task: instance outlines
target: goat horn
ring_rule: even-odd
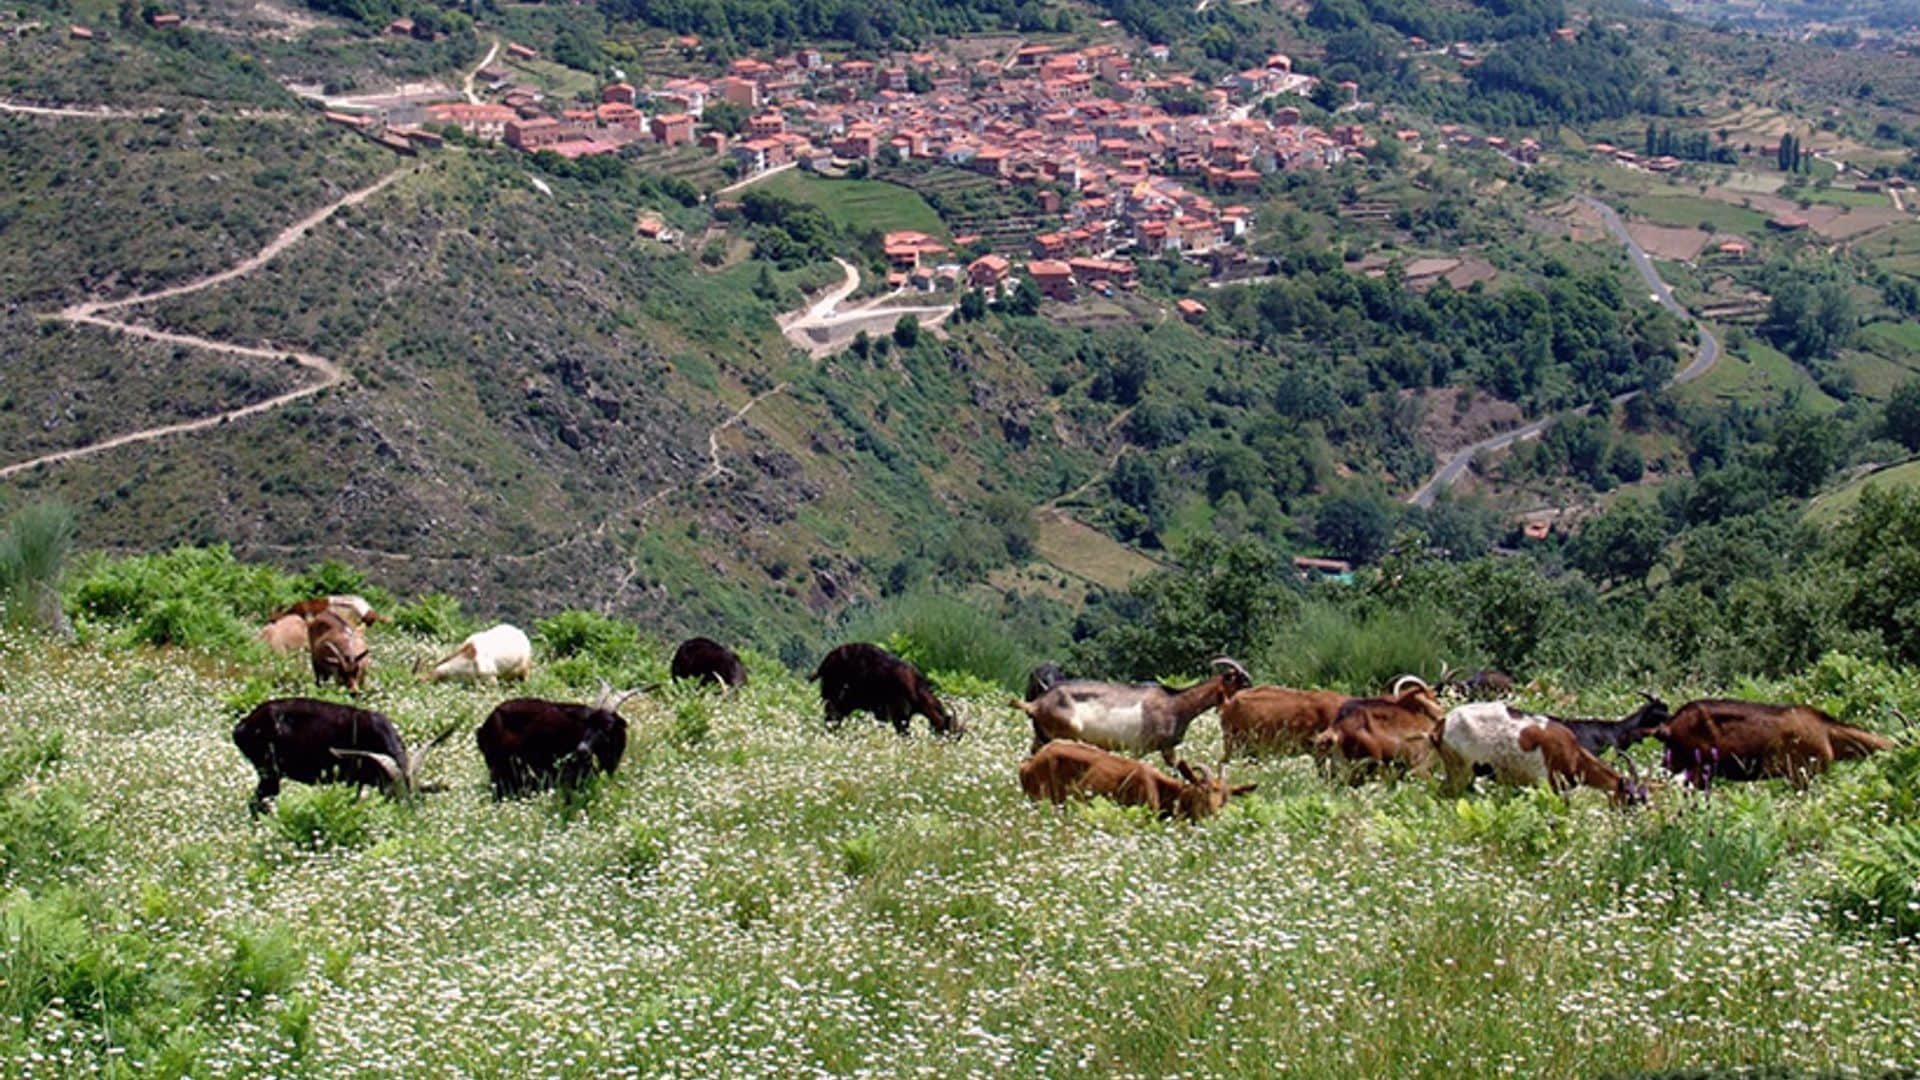
[[[605,706],[606,710],[616,712],[628,700],[642,693],[642,688],[634,688],[616,696],[609,704]]]
[[[401,786],[407,783],[410,775],[389,755],[382,753],[348,749],[331,748],[331,753],[337,758],[344,759],[352,757],[362,757],[370,760],[381,767],[395,786]]]
[[[1411,683],[1422,689],[1431,690],[1430,686],[1417,675],[1405,674],[1396,679],[1393,684],[1390,696],[1397,697],[1401,695],[1406,684]]]
[[[1217,668],[1225,668],[1234,671],[1250,683],[1252,681],[1250,675],[1240,663],[1230,657],[1222,655],[1211,660],[1211,665]]]

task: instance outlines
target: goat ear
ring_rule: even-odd
[[[1235,797],[1247,794],[1252,792],[1258,788],[1258,782],[1234,786],[1229,791],[1229,795]]]
[[[1189,783],[1198,785],[1201,781],[1197,777],[1192,766],[1184,760],[1176,762],[1175,767],[1180,776]]]

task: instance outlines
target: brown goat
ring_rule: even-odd
[[[1643,786],[1624,777],[1582,746],[1572,730],[1559,723],[1550,721],[1521,728],[1518,738],[1518,748],[1523,753],[1540,752],[1545,762],[1549,785],[1555,792],[1564,794],[1579,786],[1588,786],[1607,792],[1615,806],[1646,802],[1646,792]]]
[[[1220,718],[1223,743],[1222,762],[1241,752],[1301,753],[1310,748],[1314,738],[1332,727],[1341,709],[1350,699],[1347,695],[1333,691],[1300,690],[1275,686],[1260,686],[1241,691],[1220,707]]]
[[[1102,796],[1124,806],[1146,806],[1162,818],[1178,817],[1194,822],[1216,814],[1230,797],[1254,791],[1256,784],[1228,787],[1224,775],[1213,776],[1182,761],[1177,766],[1181,779],[1170,777],[1145,762],[1115,754],[1083,743],[1062,740],[1049,742],[1019,766],[1021,787],[1030,800],[1063,803],[1070,797]]]
[[[287,614],[275,619],[260,629],[257,636],[275,653],[284,655],[306,650],[309,642],[307,620],[299,614]]]
[[[338,681],[350,691],[357,693],[361,688],[368,657],[368,647],[360,630],[332,611],[325,611],[308,620],[308,647],[316,684],[324,684],[329,678]]]
[[[1389,696],[1354,699],[1342,706],[1332,727],[1313,739],[1315,753],[1365,765],[1353,775],[1356,780],[1386,764],[1398,764],[1423,775],[1433,754],[1439,725],[1446,713],[1431,687],[1416,677],[1408,675],[1397,679]]]
[[[297,615],[309,620],[323,613],[330,612],[356,627],[387,621],[385,617],[377,613],[362,596],[348,594],[312,598],[292,605],[274,614],[276,620],[289,615]]]
[[[1852,759],[1891,748],[1890,739],[1843,723],[1810,705],[1778,705],[1720,699],[1702,699],[1686,703],[1652,733],[1666,746],[1665,765],[1669,772],[1684,772],[1690,785],[1704,791],[1714,779],[1745,781],[1781,776],[1802,784],[1813,773],[1823,772],[1834,761]]]

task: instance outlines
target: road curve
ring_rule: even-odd
[[[1643,248],[1634,239],[1617,212],[1611,206],[1583,194],[1579,201],[1598,213],[1611,234],[1623,244],[1633,265],[1648,288],[1650,298],[1677,316],[1694,323],[1699,339],[1694,359],[1664,384],[1669,387],[1689,383],[1705,375],[1717,363],[1721,353],[1720,341],[1705,322],[1697,319],[1677,302]],[[1421,507],[1431,506],[1439,492],[1453,486],[1480,452],[1501,450],[1520,440],[1537,436],[1562,417],[1587,414],[1589,408],[1584,406],[1531,421],[1525,425],[1472,443],[1451,454],[1422,486],[1406,498],[1409,504]],[[1613,397],[1616,406],[1638,396],[1640,391],[1630,391]]]

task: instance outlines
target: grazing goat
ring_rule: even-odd
[[[1547,717],[1571,730],[1581,747],[1589,753],[1598,756],[1608,750],[1622,754],[1635,743],[1654,736],[1656,729],[1670,719],[1670,712],[1665,702],[1655,696],[1641,692],[1646,702],[1628,716],[1616,721]]]
[[[297,603],[273,615],[276,620],[289,615],[295,615],[309,619],[326,612],[331,612],[355,626],[369,625],[389,620],[374,611],[370,603],[361,596],[348,594],[314,598]]]
[[[1861,757],[1890,748],[1892,741],[1873,733],[1840,723],[1819,709],[1806,705],[1778,705],[1719,699],[1700,699],[1685,704],[1652,734],[1666,746],[1664,763],[1668,772],[1684,772],[1689,785],[1705,791],[1713,780],[1745,781],[1784,776],[1802,785],[1811,774],[1823,771],[1834,761]]]
[[[1118,684],[1079,680],[1061,682],[1032,702],[1011,702],[1031,719],[1034,735],[1030,753],[1036,752],[1055,739],[1084,742],[1103,749],[1140,754],[1158,751],[1170,766],[1176,763],[1175,750],[1195,717],[1229,700],[1252,682],[1244,668],[1231,658],[1219,657],[1212,662],[1218,674],[1179,691],[1161,684]]]
[[[1365,764],[1366,770],[1354,774],[1356,780],[1382,765],[1396,763],[1420,774],[1426,770],[1433,748],[1437,726],[1446,714],[1431,687],[1416,676],[1406,675],[1396,680],[1388,696],[1355,699],[1342,706],[1332,727],[1314,738],[1315,753]]]
[[[275,653],[284,655],[306,650],[309,642],[308,624],[304,617],[296,614],[289,614],[278,617],[261,628],[257,636]]]
[[[1456,693],[1470,701],[1486,701],[1508,697],[1514,691],[1515,681],[1511,675],[1497,669],[1483,668],[1463,678],[1444,671],[1440,681],[1441,692]]]
[[[830,651],[808,678],[818,681],[828,729],[837,730],[848,714],[864,710],[890,723],[901,736],[908,734],[912,715],[926,716],[936,734],[958,736],[965,730],[933,693],[931,682],[912,664],[876,646],[865,643],[847,643]]]
[[[362,631],[331,611],[325,611],[307,621],[309,653],[316,684],[321,686],[330,679],[338,681],[351,692],[359,692],[362,686],[369,652]]]
[[[1311,746],[1315,737],[1331,728],[1340,710],[1351,698],[1347,695],[1332,691],[1302,690],[1273,686],[1261,686],[1239,691],[1219,710],[1223,742],[1222,761],[1230,760],[1234,754],[1247,751],[1289,754],[1303,752]]]
[[[476,742],[487,767],[495,800],[554,785],[575,786],[597,769],[612,776],[626,749],[627,726],[617,709],[638,690],[616,696],[604,683],[599,699],[593,705],[564,703],[531,698],[510,699],[495,707],[475,733]]]
[[[669,674],[673,680],[705,680],[720,684],[724,688],[731,689],[744,686],[748,680],[745,667],[738,655],[726,647],[706,637],[694,637],[680,644],[672,657]]]
[[[1223,775],[1214,777],[1181,761],[1177,766],[1181,779],[1171,778],[1145,762],[1121,756],[1083,743],[1060,741],[1047,744],[1019,766],[1021,787],[1030,800],[1063,803],[1070,797],[1102,796],[1124,806],[1147,806],[1163,819],[1176,816],[1195,822],[1217,813],[1229,798],[1255,790],[1255,783],[1229,788]]]
[[[430,751],[444,742],[456,728],[449,727],[420,749],[409,754],[393,724],[381,713],[314,699],[288,698],[263,701],[234,727],[232,740],[257,771],[258,784],[249,805],[255,816],[265,811],[269,800],[278,795],[282,779],[306,783],[340,782],[379,787],[394,796],[417,791],[421,764]]]
[[[1025,701],[1033,702],[1064,680],[1064,672],[1056,663],[1046,662],[1037,666],[1030,671],[1026,686]]]
[[[452,679],[493,681],[500,678],[524,680],[531,674],[532,646],[525,633],[516,627],[504,623],[468,636],[454,652],[436,663],[422,676],[429,682]]]
[[[1565,795],[1577,786],[1589,786],[1605,792],[1617,807],[1647,802],[1647,790],[1639,781],[1631,758],[1623,755],[1629,769],[1636,773],[1634,780],[1628,780],[1580,744],[1574,732],[1562,724],[1550,720],[1522,727],[1516,744],[1521,752],[1541,755],[1548,782],[1555,792]]]

